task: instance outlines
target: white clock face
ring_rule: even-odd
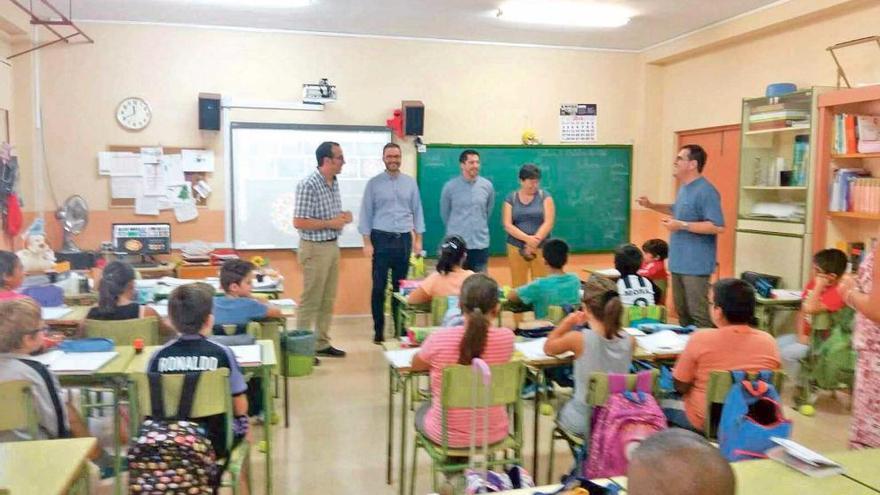
[[[121,101],[117,108],[116,117],[120,125],[129,130],[142,130],[148,125],[151,119],[152,115],[150,107],[143,99],[136,97],[130,97]]]

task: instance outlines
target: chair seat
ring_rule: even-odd
[[[448,449],[444,452],[441,445],[434,442],[422,433],[418,432],[416,434],[419,441],[424,445],[426,450],[431,458],[436,461],[442,460],[448,457],[468,457],[470,454],[470,448],[452,448]],[[513,436],[509,435],[502,440],[489,445],[487,450],[494,451],[513,449],[519,447],[518,443]],[[478,450],[482,450],[482,446],[477,446]]]

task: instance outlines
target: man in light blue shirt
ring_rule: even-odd
[[[458,235],[463,238],[468,248],[463,268],[479,272],[485,272],[488,264],[490,239],[488,221],[494,206],[495,192],[492,183],[479,175],[480,167],[480,154],[474,150],[464,150],[459,156],[461,175],[448,181],[444,186],[441,195],[440,213],[446,228],[446,236]]]
[[[721,205],[720,195],[715,187],[701,175],[707,159],[706,151],[697,144],[681,146],[673,166],[673,175],[681,184],[674,204],[656,204],[643,195],[638,200],[638,205],[672,216],[663,220],[663,226],[670,231],[669,270],[672,274],[672,282],[674,301],[681,325],[686,326],[691,324],[704,328],[713,327],[708,308],[709,279],[716,266],[717,235],[723,233],[725,225]]]
[[[383,161],[387,170],[370,179],[366,187],[362,201],[358,229],[364,239],[364,254],[372,259],[372,280],[371,305],[374,327],[374,343],[380,344],[384,339],[384,322],[385,290],[389,270],[391,273],[393,290],[398,292],[400,280],[406,278],[409,265],[410,252],[420,255],[422,250],[422,235],[425,229],[422,206],[416,181],[411,177],[400,172],[401,160],[401,149],[397,144],[387,143],[383,150]],[[397,300],[392,301],[396,313]]]

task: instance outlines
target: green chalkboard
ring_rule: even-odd
[[[496,193],[496,200],[490,221],[491,255],[506,254],[506,234],[501,223],[502,204],[509,193],[519,188],[518,172],[523,163],[535,163],[542,171],[541,187],[554,198],[557,213],[553,236],[566,240],[574,252],[606,252],[629,240],[630,227],[631,145],[570,146],[566,145],[513,146],[507,145],[468,145],[436,144],[427,146],[427,151],[418,154],[417,178],[423,203],[426,225],[424,247],[432,257],[446,232],[439,213],[440,197],[443,186],[448,180],[460,174],[459,155],[464,149],[476,149],[481,155],[481,175],[493,183]]]

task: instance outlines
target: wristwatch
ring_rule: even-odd
[[[683,231],[684,230],[689,230],[689,223],[687,222],[682,221],[681,223]]]

